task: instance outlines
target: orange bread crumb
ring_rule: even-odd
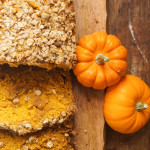
[[[52,126],[55,124],[61,124],[67,119],[75,113],[76,109],[74,102],[74,98],[72,92],[71,80],[69,72],[60,69],[56,69],[49,71],[36,67],[19,66],[18,68],[12,68],[7,65],[0,66],[0,127],[3,129],[12,130],[20,134],[20,135],[39,130],[41,130],[43,126]]]

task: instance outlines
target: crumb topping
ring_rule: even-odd
[[[17,98],[16,97],[13,101],[14,105],[15,104],[19,103],[19,99]]]
[[[66,115],[67,115],[65,111],[62,111],[61,114],[64,118]]]
[[[67,133],[64,134],[66,135],[64,136],[69,137],[69,134]]]
[[[51,140],[53,141],[57,138],[54,137],[52,137]]]
[[[33,65],[43,67],[49,69],[51,64],[55,64],[55,68],[57,66],[65,68],[72,68],[76,60],[75,27],[75,13],[73,8],[73,4],[72,0],[66,0],[68,1],[60,0],[31,0],[33,1],[25,0],[5,0],[3,4],[1,4],[0,11],[0,46],[1,44],[0,51],[0,63],[8,63],[13,66],[20,64]]]
[[[28,150],[28,146],[25,145],[21,148],[24,150]]]
[[[53,144],[51,140],[50,139],[47,143],[47,147],[50,148],[54,147],[53,146]]]
[[[24,100],[27,101],[31,100],[30,99],[30,97],[26,96],[25,96]]]
[[[35,144],[33,143],[38,143],[38,138],[37,138],[33,136],[31,136],[26,142],[26,143]]]
[[[57,94],[56,93],[55,89],[52,89],[53,94]]]
[[[0,142],[0,147],[1,149],[4,145],[4,143],[2,142]]]
[[[40,96],[42,92],[40,90],[36,90],[35,93],[37,96]]]

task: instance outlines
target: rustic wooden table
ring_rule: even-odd
[[[113,34],[120,38],[123,45],[127,48],[128,52],[128,69],[127,73],[139,76],[141,78],[150,86],[150,26],[150,0],[74,0],[76,10],[77,18],[77,40],[78,40],[85,35],[97,31],[102,30],[105,31],[106,29],[108,34]],[[104,150],[102,149],[111,150],[150,150],[150,123],[147,124],[143,129],[136,133],[128,135],[119,134],[106,125],[106,141],[105,138],[105,124],[103,116],[103,109],[104,91],[98,91],[88,88],[82,87],[76,80],[73,76],[73,82],[74,92],[76,97],[77,105],[79,110],[75,118],[75,130],[78,134],[75,136],[76,146],[76,150]],[[107,17],[107,25],[106,22],[106,15]],[[105,12],[107,7],[107,13]]]
[[[107,0],[107,10],[108,14],[107,23],[107,31],[109,34],[113,34],[119,37],[127,49],[128,51],[128,71],[127,73],[135,75],[141,77],[150,87],[150,30],[150,0]],[[150,121],[144,128],[136,133],[128,135],[125,135],[117,133],[107,126],[106,131],[106,150],[150,150]]]

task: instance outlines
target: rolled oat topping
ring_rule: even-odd
[[[28,150],[28,146],[25,145],[21,148],[24,150]]]
[[[14,105],[15,104],[19,103],[19,99],[17,98],[16,97],[13,101]]]
[[[0,142],[0,147],[1,149],[4,145],[4,143],[2,142]]]
[[[12,66],[16,66],[20,64],[30,65],[34,65],[50,69],[58,66],[63,68],[68,69],[72,68],[76,60],[75,27],[75,13],[73,7],[73,1],[71,0],[67,1],[63,0],[31,0],[33,1],[25,0],[5,0],[4,3],[0,4],[0,46],[1,44],[0,51],[0,64],[8,63]]]
[[[53,94],[57,94],[56,93],[55,89],[52,89]]]
[[[64,136],[69,137],[69,134],[67,133],[64,134],[66,135]]]
[[[31,100],[30,99],[30,97],[26,96],[25,96],[24,100],[27,101]]]
[[[61,114],[64,118],[66,115],[67,115],[65,111],[62,111]]]
[[[37,138],[33,136],[32,136],[25,142],[28,143],[32,143],[30,144],[38,143],[38,138]]]
[[[41,95],[41,91],[40,90],[36,90],[35,93],[38,97],[39,96]]]
[[[54,147],[53,146],[53,145],[52,141],[48,141],[47,143],[47,147],[50,148]]]

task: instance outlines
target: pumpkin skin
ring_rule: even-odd
[[[108,88],[106,92],[104,106],[104,116],[106,121],[111,128],[121,133],[127,134],[129,133],[133,133],[137,131],[143,127],[149,120],[150,114],[150,89],[146,84],[144,81],[137,77],[132,75],[127,75],[121,79],[119,83],[113,86]]]
[[[77,80],[83,85],[87,87],[92,87],[96,89],[104,89],[108,86],[111,86],[119,82],[120,78],[125,74],[127,67],[126,58],[127,60],[127,51],[125,47],[121,45],[121,44],[120,40],[116,37],[112,35],[108,35],[104,32],[97,32],[91,35],[88,35],[82,38],[79,42],[77,48],[77,62],[74,68],[74,73],[77,77]]]

